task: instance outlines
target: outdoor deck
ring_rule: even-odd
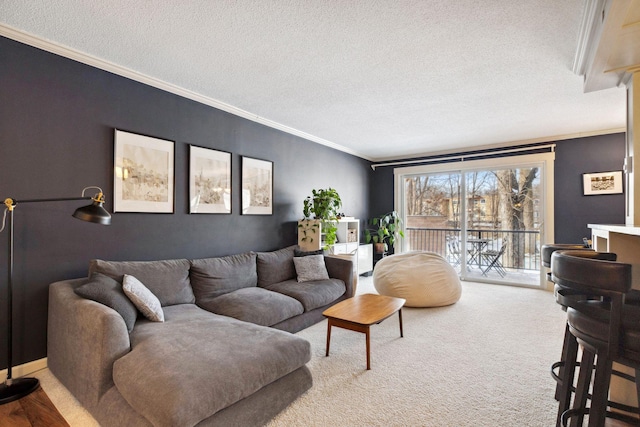
[[[540,231],[510,230],[491,230],[471,229],[467,230],[466,249],[462,251],[461,229],[413,228],[407,228],[407,238],[408,250],[422,250],[435,252],[443,256],[460,274],[463,263],[467,271],[460,275],[467,280],[477,280],[533,286],[540,286]]]

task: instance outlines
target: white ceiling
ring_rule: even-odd
[[[527,141],[543,141],[618,131],[625,127],[625,90],[621,87],[583,94],[583,78],[571,72],[585,0],[222,0],[0,0],[0,34],[45,48],[111,70],[371,160],[381,160]]]

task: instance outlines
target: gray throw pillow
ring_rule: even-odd
[[[293,259],[297,275],[297,281],[302,282],[318,280],[324,280],[329,279],[329,277],[324,260],[324,255],[310,255],[303,257],[296,257]]]
[[[161,304],[157,297],[141,282],[133,276],[125,274],[122,287],[125,294],[133,303],[142,314],[148,319],[155,322],[164,322],[164,313],[162,309]]]
[[[88,282],[75,289],[75,293],[84,298],[92,300],[107,306],[113,309],[121,315],[127,327],[129,333],[133,330],[138,313],[136,308],[123,291],[122,286],[119,282],[112,278],[100,273],[92,273]]]

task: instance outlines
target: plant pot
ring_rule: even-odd
[[[374,249],[375,253],[382,254],[385,252],[385,244],[383,243],[374,243]]]

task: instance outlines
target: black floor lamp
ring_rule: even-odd
[[[12,198],[5,199],[4,203],[6,207],[3,218],[0,232],[4,230],[7,212],[9,216],[9,244],[7,313],[8,336],[7,343],[8,368],[6,381],[0,385],[0,405],[19,399],[29,394],[37,389],[39,385],[39,379],[25,377],[16,379],[12,379],[12,334],[13,312],[13,244],[14,240],[13,225],[13,213],[18,203],[56,202],[60,201],[87,200],[91,199],[93,203],[87,206],[79,208],[73,213],[73,217],[86,221],[105,225],[109,225],[111,221],[111,215],[103,208],[104,198],[101,188],[92,186],[83,189],[81,197],[45,199],[16,200]],[[89,189],[96,189],[100,191],[94,196],[85,196],[85,191]]]

